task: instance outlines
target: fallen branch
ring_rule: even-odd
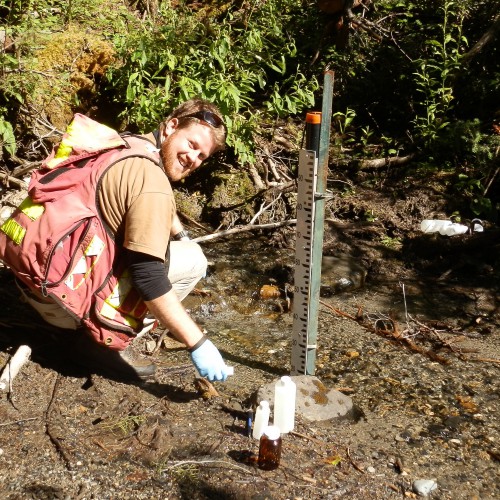
[[[22,419],[5,423],[0,423],[0,427],[15,425],[24,422],[35,420],[41,418],[39,417],[32,417],[30,418]]]
[[[20,166],[14,168],[11,172],[11,176],[20,179],[27,174],[31,173],[34,170],[40,167],[42,163],[41,161],[30,162],[19,158],[14,155],[10,157],[13,161]]]
[[[384,168],[403,166],[415,158],[416,154],[409,154],[409,155],[400,157],[398,156],[394,157],[380,158],[368,160],[362,160],[340,159],[334,160],[333,163],[338,167],[354,167],[363,170],[376,170]]]
[[[17,375],[22,367],[29,360],[31,353],[31,348],[26,345],[21,345],[16,352],[11,358],[5,367],[0,377],[0,390],[4,390],[8,389],[8,392],[12,392],[12,384],[13,380]]]
[[[52,410],[54,403],[56,399],[56,394],[58,390],[61,379],[61,375],[57,373],[52,391],[51,399],[47,408],[45,412],[45,427],[46,433],[58,453],[62,459],[68,470],[72,469],[71,461],[71,457],[66,451],[62,445],[60,439],[56,437],[54,431],[53,433],[51,418]]]
[[[290,434],[313,442],[319,445],[326,445],[331,444],[317,438],[304,434],[294,431],[290,431]]]
[[[359,472],[365,474],[365,472],[352,458],[350,452],[350,448],[348,447],[347,446],[346,451],[347,457],[352,466]]]
[[[296,224],[296,219],[290,219],[284,221],[272,223],[263,224],[259,225],[249,225],[242,227],[234,228],[222,231],[208,235],[195,238],[190,241],[199,243],[212,240],[239,233],[251,231],[263,230],[272,229],[285,226],[292,225]]]
[[[430,350],[427,350],[414,343],[410,338],[401,334],[397,329],[395,321],[389,318],[378,318],[371,324],[367,323],[361,311],[359,311],[355,317],[339,310],[320,300],[320,303],[342,317],[346,317],[355,321],[367,330],[382,336],[388,337],[405,345],[413,351],[421,354],[429,358],[434,361],[437,361],[443,364],[450,364],[449,360]]]
[[[178,212],[177,212],[179,216],[190,224],[204,231],[205,233],[210,234],[210,229],[209,229],[198,222],[184,213],[178,210]]]
[[[468,358],[464,358],[468,361],[486,362],[489,363],[500,364],[500,360],[499,359],[489,358],[482,358],[478,357],[476,358],[470,357],[466,357]]]
[[[493,21],[492,25],[488,29],[468,52],[463,55],[462,60],[467,64],[473,59],[480,53],[482,52],[483,48],[494,40],[500,32],[500,14],[497,14]]]
[[[264,202],[262,205],[258,212],[257,212],[251,220],[249,224],[250,225],[254,225],[255,221],[269,208],[277,202],[281,197],[281,193],[279,193],[277,197],[274,199],[268,204],[264,206]]]
[[[227,467],[240,470],[253,475],[253,471],[237,465],[231,462],[220,460],[203,460],[199,461],[193,460],[182,460],[184,461],[175,462],[165,468],[162,468],[161,471],[162,472],[178,467],[182,467],[188,465],[204,465],[221,464],[219,465],[213,465],[216,467]]]
[[[28,185],[24,180],[16,178],[4,173],[0,173],[0,179],[3,179],[3,181],[6,185],[8,187],[14,186],[21,189],[25,189],[29,186]]]

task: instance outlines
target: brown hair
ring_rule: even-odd
[[[208,124],[215,144],[215,148],[214,152],[224,149],[226,140],[226,129],[222,119],[222,115],[218,107],[209,101],[203,99],[195,98],[186,101],[173,110],[171,114],[166,118],[162,124],[162,127],[172,119],[177,118],[179,122],[179,129],[190,127],[189,126],[194,123],[199,123],[204,121],[191,115],[204,111],[208,111],[212,113],[220,120],[221,124],[218,128]]]

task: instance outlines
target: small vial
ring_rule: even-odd
[[[258,460],[258,468],[265,470],[275,470],[279,465],[281,456],[282,440],[279,428],[275,426],[269,426],[264,429],[260,442]]]
[[[270,409],[268,401],[260,401],[260,403],[256,410],[253,428],[253,437],[258,440],[260,439],[265,428],[269,426]]]

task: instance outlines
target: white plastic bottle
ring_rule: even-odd
[[[453,223],[449,220],[422,220],[420,228],[425,233],[429,233],[440,232],[440,234],[443,234],[447,227]]]
[[[265,428],[269,425],[270,409],[268,401],[262,400],[256,410],[253,428],[252,435],[254,439],[260,439]]]
[[[449,220],[423,220],[420,226],[421,230],[425,233],[431,233],[438,232],[442,235],[451,236],[459,234],[464,234],[470,229],[466,226],[461,224],[455,223]]]
[[[468,232],[469,230],[470,229],[466,226],[458,223],[452,223],[452,224],[446,227],[443,233],[447,236],[452,236],[460,234],[464,234]]]
[[[284,376],[275,384],[274,405],[274,425],[277,426],[282,434],[288,433],[294,429],[295,419],[296,389],[296,385],[289,376]]]

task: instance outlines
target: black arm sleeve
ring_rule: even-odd
[[[127,262],[127,266],[130,271],[133,285],[139,293],[142,299],[146,301],[155,299],[170,291],[172,287],[167,275],[167,270],[164,263],[155,257],[143,253],[125,250]]]

